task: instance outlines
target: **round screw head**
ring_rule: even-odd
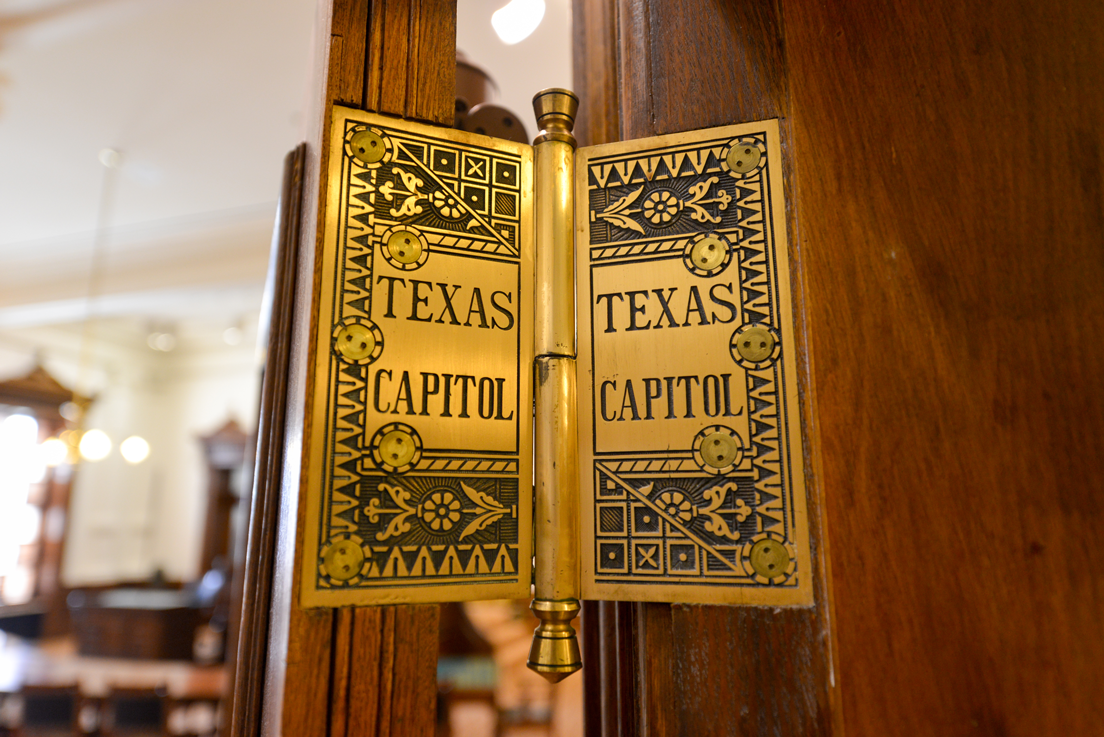
[[[379,452],[384,462],[389,466],[397,468],[407,465],[413,458],[417,449],[413,439],[408,433],[402,430],[394,430],[387,433],[380,439]]]
[[[353,156],[360,161],[366,164],[375,164],[382,160],[386,152],[386,147],[382,138],[372,130],[361,130],[354,134],[349,141]]]
[[[749,561],[754,571],[765,578],[773,578],[785,575],[790,563],[790,556],[784,544],[772,539],[768,538],[759,541],[753,545],[749,555]]]
[[[423,249],[421,241],[414,233],[404,230],[394,232],[388,239],[386,246],[391,258],[402,264],[414,264],[422,257]]]
[[[733,143],[726,157],[726,162],[730,171],[739,174],[745,174],[755,169],[761,160],[762,154],[758,147],[751,143],[743,143],[738,141]]]
[[[697,242],[691,249],[691,260],[695,267],[704,271],[711,271],[723,263],[728,253],[728,245],[716,237],[709,236]]]
[[[721,469],[731,466],[736,460],[740,453],[740,446],[736,439],[727,433],[715,432],[706,436],[702,441],[700,451],[702,458],[706,464],[714,468]]]
[[[767,329],[757,326],[752,326],[735,337],[735,347],[740,356],[747,361],[758,363],[768,359],[773,353],[775,346],[775,338]]]
[[[323,564],[326,572],[333,580],[346,581],[359,574],[365,558],[362,548],[352,540],[345,539],[334,542],[323,554]]]
[[[363,325],[354,323],[343,327],[338,333],[335,339],[336,348],[341,355],[352,361],[359,361],[370,356],[375,349],[376,343],[375,337],[370,329]]]

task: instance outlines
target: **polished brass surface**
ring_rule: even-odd
[[[348,539],[342,539],[334,542],[323,553],[323,566],[330,577],[337,580],[346,581],[360,574],[365,558],[362,547],[357,543]]]
[[[552,683],[557,683],[581,668],[581,655],[576,633],[570,623],[581,609],[578,600],[554,601],[535,599],[530,608],[541,623],[535,631],[527,665],[532,670],[538,673]]]
[[[691,260],[696,267],[706,272],[710,272],[723,264],[729,252],[728,244],[713,236],[708,236],[693,244],[690,251]]]
[[[555,356],[536,358],[536,426],[535,430],[536,496],[535,583],[537,599],[556,600],[577,599],[579,594],[578,551],[578,462],[577,447],[573,440],[577,432],[575,406],[577,402],[575,364],[573,359]]]
[[[767,538],[758,541],[752,546],[749,557],[750,565],[757,574],[769,579],[784,575],[790,564],[790,556],[784,544],[772,538]]]
[[[345,357],[354,361],[359,361],[371,355],[376,347],[376,339],[370,328],[360,323],[353,323],[339,328],[336,338],[336,345],[339,352]]]
[[[774,352],[775,340],[769,331],[762,327],[752,326],[738,334],[735,341],[737,351],[745,360],[753,362],[760,362],[768,358]]]
[[[394,260],[402,264],[412,264],[419,261],[423,251],[423,247],[418,236],[408,230],[397,230],[387,239],[387,248],[390,255]]]
[[[382,138],[376,131],[368,130],[362,130],[355,133],[350,137],[349,141],[354,157],[365,163],[372,164],[380,162],[383,158],[386,150]]]
[[[578,149],[576,160],[576,253],[578,333],[581,596],[588,599],[806,606],[812,601],[811,571],[778,124],[767,121]]]
[[[553,89],[538,93],[534,100],[534,110],[542,130],[535,143],[536,272],[537,278],[535,345],[536,355],[552,355],[575,356],[574,261],[574,199],[573,194],[575,141],[571,133],[578,101],[573,94],[565,90]],[[556,137],[545,136],[550,130],[556,133]]]
[[[579,609],[578,475],[576,433],[577,416],[574,281],[574,216],[573,183],[575,141],[571,133],[579,100],[567,90],[545,90],[534,97],[534,109],[542,131],[535,143],[537,278],[535,341],[536,412],[535,417],[535,600],[532,608],[543,621],[535,633],[529,667],[555,683],[579,667],[578,645],[569,622]]]
[[[706,436],[702,444],[702,455],[705,462],[712,467],[720,469],[732,466],[741,450],[738,442],[733,436],[722,432],[713,432]]]
[[[725,159],[729,169],[734,172],[741,174],[745,174],[755,169],[760,163],[762,156],[762,152],[754,140],[735,142],[730,146]]]
[[[573,148],[577,145],[572,131],[579,102],[578,97],[571,91],[560,88],[549,88],[537,93],[533,101],[534,111],[540,131],[533,144],[537,145],[550,140],[558,140],[569,144]]]
[[[309,400],[304,477],[306,490],[301,602],[305,606],[334,606],[525,597],[530,590],[532,550],[532,386],[534,269],[531,147],[335,106],[331,123],[323,242],[318,264],[316,333]],[[353,547],[364,557],[357,566]]]
[[[402,430],[393,430],[383,435],[379,443],[379,451],[389,465],[396,467],[401,467],[410,463],[414,456],[417,449],[410,434]]]

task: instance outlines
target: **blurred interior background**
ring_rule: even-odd
[[[265,286],[284,155],[301,141],[308,104],[316,0],[4,0],[0,2],[0,734],[216,734],[228,684],[226,657],[233,648],[233,581],[244,552],[259,383],[265,352]],[[569,679],[555,690],[523,667],[533,626],[524,602],[489,602],[443,609],[441,647],[442,735],[581,733],[581,678]],[[569,0],[460,0],[458,7],[457,127],[527,141],[536,133],[530,102],[533,93],[548,86],[571,87]]]

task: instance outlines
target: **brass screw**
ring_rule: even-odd
[[[344,357],[352,361],[359,361],[370,356],[374,350],[376,345],[375,336],[369,328],[361,324],[354,323],[341,328],[336,337],[336,348]]]
[[[387,245],[388,252],[395,261],[404,264],[416,263],[422,255],[423,247],[419,238],[410,231],[401,230],[395,232],[388,238]]]
[[[323,563],[327,574],[333,579],[341,581],[347,581],[359,574],[365,558],[364,553],[360,545],[351,540],[343,539],[335,542],[326,550],[323,556]]]
[[[712,236],[708,236],[697,242],[691,249],[691,260],[694,266],[705,271],[711,271],[722,264],[728,252],[728,246],[718,238]]]
[[[790,556],[784,544],[773,539],[767,538],[759,541],[753,545],[749,557],[750,564],[756,573],[766,578],[773,578],[785,574],[790,564]]]
[[[759,163],[762,155],[759,149],[755,144],[736,141],[732,145],[726,157],[726,162],[730,171],[740,174],[745,174],[755,169]]]
[[[386,152],[386,148],[382,138],[372,130],[360,130],[350,138],[350,144],[353,156],[360,161],[367,164],[375,164],[382,160]]]
[[[385,464],[392,467],[397,468],[407,465],[414,458],[416,447],[413,438],[406,432],[402,430],[394,430],[387,433],[381,438],[379,446],[379,454]]]
[[[700,447],[700,451],[702,458],[706,464],[714,468],[721,469],[729,467],[734,463],[740,452],[740,447],[735,438],[728,434],[721,432],[714,432],[704,438]]]
[[[736,349],[740,356],[749,362],[758,363],[767,359],[772,355],[775,347],[775,338],[767,329],[754,325],[736,336]]]

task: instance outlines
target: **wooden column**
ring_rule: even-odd
[[[1104,552],[1096,530],[1104,521],[1104,192],[1101,175],[1104,146],[1104,9],[1093,3],[962,4],[951,0],[829,3],[687,0],[576,0],[574,16],[581,145],[764,118],[780,117],[804,409],[811,518],[818,566],[814,608],[791,610],[611,604],[595,606],[599,632],[583,643],[600,658],[586,670],[599,689],[600,735],[712,735],[1064,735],[1101,733],[1104,717],[1097,686],[1104,681],[1104,638],[1099,637]]]
[[[282,451],[280,507],[271,591],[272,599],[260,733],[304,737],[431,735],[435,718],[438,607],[426,606],[302,610],[298,605],[300,533],[304,510],[300,506],[303,436],[310,411],[306,398],[310,367],[307,346],[312,345],[319,274],[315,270],[315,249],[320,243],[327,183],[319,176],[326,168],[330,111],[335,103],[451,126],[455,102],[455,4],[450,0],[322,0],[319,11],[314,103],[303,166],[304,198],[299,234],[300,248],[290,348],[286,422]]]
[[[781,609],[610,603],[598,604],[598,640],[598,664],[592,663],[602,699],[601,736],[631,735],[754,734],[800,735],[830,733],[829,627],[818,479],[813,462],[818,442],[807,421],[805,446],[813,451],[807,461],[810,521],[814,554],[815,608]],[[574,5],[576,85],[581,98],[578,132],[583,146],[766,118],[782,118],[783,144],[789,141],[787,82],[778,5],[746,1],[731,3],[671,0],[578,0]],[[802,253],[797,249],[791,209],[789,225],[796,316],[801,320]],[[789,145],[783,148],[788,200],[792,202],[793,161]],[[806,415],[810,407],[808,364],[799,365]],[[797,333],[800,350],[805,335],[799,323]]]

